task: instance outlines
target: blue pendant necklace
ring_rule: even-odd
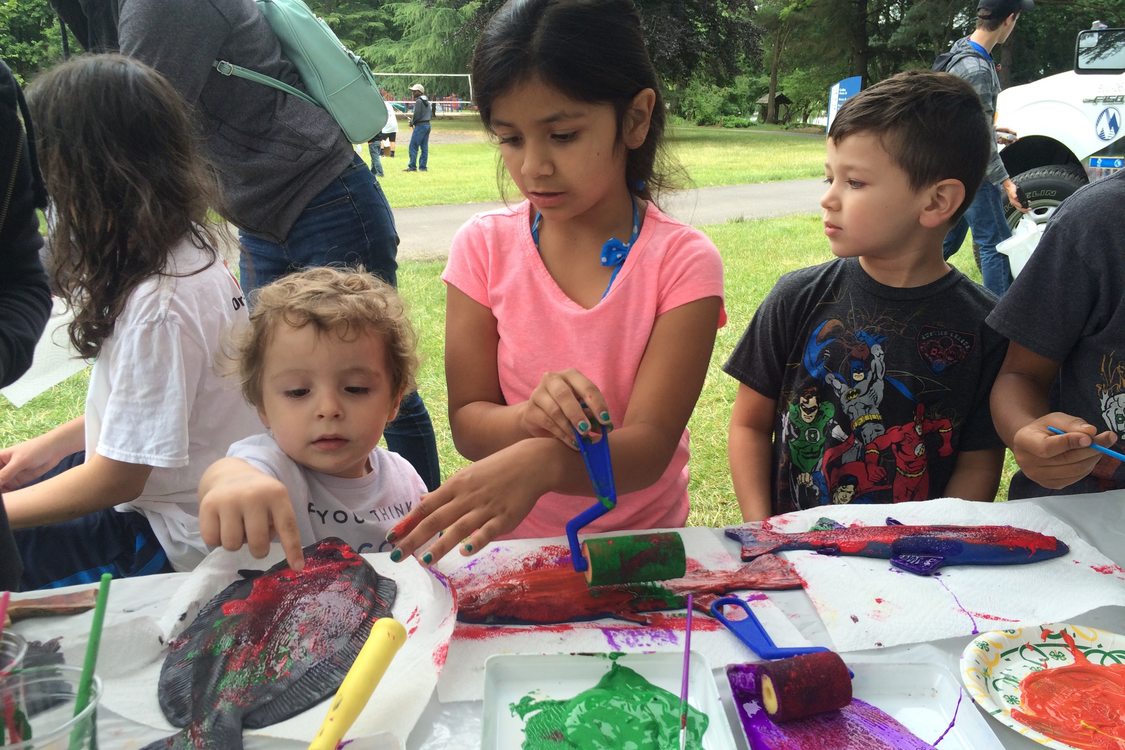
[[[632,232],[628,242],[623,242],[613,236],[603,244],[600,259],[601,266],[613,268],[609,282],[601,297],[605,298],[625,261],[631,248],[639,236],[639,214],[636,200],[631,199],[632,205]],[[539,248],[539,229],[542,217],[541,212],[537,211],[530,230],[532,238],[537,249]]]

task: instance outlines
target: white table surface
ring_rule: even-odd
[[[1125,567],[1125,490],[1097,494],[1028,500],[1066,522],[1083,538],[1117,564]],[[478,745],[481,734],[482,701],[439,704],[436,691],[408,739],[407,750],[461,750]],[[114,613],[111,605],[106,622],[149,609],[158,617],[166,601],[187,573],[114,581],[114,591],[127,588],[130,613]],[[930,657],[936,652],[953,675],[959,675],[959,658],[968,638],[958,637],[916,646],[904,646],[849,654],[861,655],[863,660],[899,663],[910,660],[911,649],[924,648]],[[812,643],[832,645],[810,601],[803,591],[769,592],[770,599],[784,611]],[[104,737],[114,737],[113,744],[102,744],[114,750],[129,750],[167,735],[161,732],[128,721],[107,711],[99,711],[99,727]],[[44,618],[17,623],[13,628],[32,639],[51,638],[61,631],[88,632],[90,614],[65,618]],[[1096,609],[1070,620],[1089,626],[1125,633],[1125,607],[1110,606]],[[986,716],[989,727],[1006,750],[1029,750],[1042,747]],[[730,698],[724,669],[711,665],[740,750],[748,748]],[[247,737],[246,749],[292,747],[299,745]],[[981,710],[967,700],[960,710]],[[82,657],[67,653],[67,662],[78,663]],[[349,747],[364,747],[356,743]]]

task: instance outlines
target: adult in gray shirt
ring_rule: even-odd
[[[51,0],[54,7],[88,51],[120,51],[147,63],[166,76],[193,106],[207,150],[218,171],[224,198],[220,213],[239,228],[241,281],[246,293],[298,268],[326,265],[360,265],[395,285],[398,236],[386,197],[331,115],[322,109],[270,87],[218,73],[212,62],[223,59],[303,89],[296,67],[283,57],[278,40],[253,0]],[[390,448],[408,459],[431,490],[441,482],[432,420],[416,392],[404,398],[398,416],[384,431]]]
[[[1004,209],[1004,193],[1012,206],[1021,208],[1015,185],[1010,178],[997,150],[994,129],[991,155],[985,178],[965,214],[953,227],[944,240],[943,255],[947,260],[959,249],[971,226],[973,240],[980,248],[980,263],[983,285],[999,297],[1010,287],[1012,277],[1007,257],[996,250],[996,245],[1011,236]],[[1034,0],[979,0],[976,27],[972,34],[955,42],[950,50],[953,55],[946,71],[963,79],[973,86],[981,100],[987,120],[992,123],[1001,86],[991,54],[994,47],[1006,41],[1012,32],[1021,12],[1034,8]]]

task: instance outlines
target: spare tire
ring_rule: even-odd
[[[1031,209],[1029,214],[1037,224],[1045,224],[1061,202],[1089,181],[1082,167],[1071,165],[1053,165],[1031,169],[1012,178],[1016,185],[1022,189]],[[1014,228],[1024,215],[1009,204],[1005,204],[1005,213],[1010,227]]]

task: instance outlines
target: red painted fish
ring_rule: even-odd
[[[648,625],[648,618],[642,613],[685,608],[687,593],[693,593],[695,609],[707,613],[711,600],[733,591],[753,589],[799,589],[803,582],[789,564],[773,555],[765,556],[736,570],[705,570],[696,560],[688,559],[687,573],[683,578],[656,582],[590,587],[582,575],[573,570],[568,547],[548,544],[535,553],[509,563],[484,576],[471,569],[463,569],[450,579],[457,594],[459,620],[470,623],[549,624],[612,617]]]
[[[915,574],[927,575],[946,565],[1004,565],[1033,563],[1062,556],[1069,552],[1068,546],[1056,538],[1028,530],[1009,526],[906,526],[887,518],[889,525],[841,527],[797,533],[779,533],[772,530],[767,522],[750,524],[726,529],[726,535],[740,541],[742,560],[751,560],[763,554],[789,550],[810,550],[821,554],[859,556],[888,559],[896,567]]]
[[[304,548],[305,566],[302,572],[293,572],[284,561],[265,571],[242,571],[247,577],[231,584],[203,607],[191,625],[176,639],[171,640],[159,681],[159,703],[171,724],[185,728],[179,733],[150,745],[144,749],[171,748],[178,750],[241,750],[243,728],[261,728],[289,718],[334,694],[364,644],[376,619],[390,615],[397,588],[393,580],[381,576],[342,540],[330,538]]]

